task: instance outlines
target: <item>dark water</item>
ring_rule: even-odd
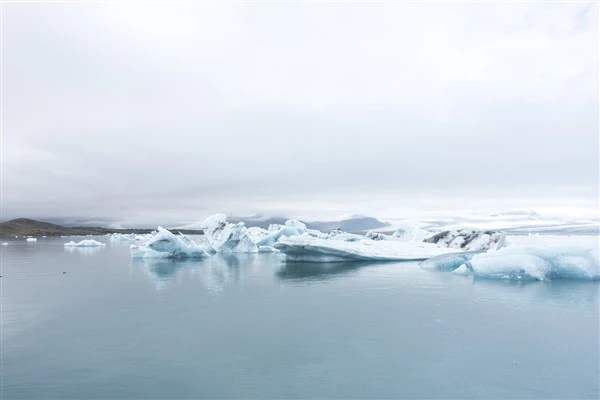
[[[599,283],[595,282],[510,283],[482,281],[451,274],[421,270],[416,263],[361,264],[288,264],[275,254],[216,257],[200,262],[131,262],[127,244],[113,243],[102,249],[65,251],[62,244],[72,238],[38,239],[37,243],[14,241],[2,249],[2,398],[125,398],[129,399],[176,398],[589,398],[599,398]]]

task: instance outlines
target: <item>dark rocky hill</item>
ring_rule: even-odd
[[[83,235],[103,235],[109,233],[149,233],[153,229],[116,229],[101,227],[67,227],[55,224],[24,218],[20,218],[0,223],[0,236],[50,236]],[[201,230],[175,230],[185,234],[202,234]]]

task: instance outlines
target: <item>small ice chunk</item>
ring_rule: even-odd
[[[27,238],[26,241],[29,242],[37,242],[37,238],[31,237],[29,238]]]
[[[371,230],[366,233],[366,238],[373,240],[388,240],[389,238],[388,236],[382,233],[376,232]]]
[[[455,274],[460,275],[468,275],[472,273],[472,271],[466,264],[463,264],[452,272]]]
[[[471,259],[478,252],[461,252],[459,253],[445,254],[433,257],[426,260],[420,263],[420,266],[425,269],[430,269],[444,271],[450,271],[455,270],[460,267],[468,263]]]
[[[258,251],[261,253],[271,253],[275,252],[278,253],[279,251],[273,247],[271,246],[259,246]]]

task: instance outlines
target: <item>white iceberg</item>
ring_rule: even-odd
[[[8,246],[8,243],[7,242],[3,242],[2,245],[3,246]]]
[[[460,254],[445,255],[429,259],[421,263],[422,268],[445,270],[453,270],[458,274],[472,274],[476,277],[487,279],[520,280],[537,280],[541,281],[566,279],[581,280],[600,280],[600,263],[590,250],[583,248],[510,246],[496,251],[482,252],[468,252]]]
[[[131,236],[127,234],[117,233],[113,233],[111,234],[110,235],[110,240],[113,241],[129,241],[131,240]]]
[[[258,251],[260,253],[277,253],[280,251],[275,248],[271,246],[259,246]]]
[[[248,234],[252,240],[253,242],[257,243],[259,242],[269,234],[269,230],[259,227],[248,227],[247,230]]]
[[[37,238],[29,237],[31,238],[27,238],[26,241],[29,242],[37,242]]]
[[[438,255],[459,252],[454,249],[442,248],[433,244],[421,242],[406,242],[390,240],[377,241],[365,239],[354,241],[335,240],[311,237],[307,235],[292,237],[282,238],[273,247],[285,254],[287,261],[322,262],[361,261],[397,261],[424,260]]]
[[[157,232],[149,239],[145,242],[139,245],[132,244],[130,248],[131,258],[202,258],[209,257],[207,246],[195,242],[187,236],[182,234],[175,235],[166,229],[158,227]]]
[[[379,240],[389,240],[389,236],[379,232],[372,231],[368,231],[365,236],[369,239],[378,241]]]
[[[258,253],[258,245],[253,241],[248,232],[248,228],[241,222],[236,224],[228,223],[224,214],[216,214],[204,220],[201,225],[203,231],[209,243],[216,252],[227,253]]]
[[[591,251],[583,248],[571,248],[555,247],[541,248],[521,246],[513,246],[502,249],[474,255],[470,261],[465,264],[473,273],[476,277],[491,279],[526,280],[555,280],[559,279],[600,280],[600,264],[597,258],[593,256]]]
[[[86,239],[88,240],[83,240],[77,243],[73,241],[64,244],[65,247],[105,247],[106,245],[107,244],[91,239]]]
[[[346,232],[338,228],[337,228],[326,234],[321,234],[316,237],[325,239],[343,241],[351,242],[363,240],[366,238],[363,236]]]
[[[497,231],[483,231],[463,229],[457,230],[449,230],[438,233],[425,239],[424,242],[430,243],[434,243],[441,247],[445,247],[464,250],[465,251],[482,251],[504,247],[505,243],[505,233]]]
[[[405,223],[397,228],[392,235],[392,238],[396,240],[409,241],[422,241],[432,233],[422,228],[416,223]]]
[[[305,224],[299,221],[295,220],[287,220],[284,225],[272,224],[269,227],[267,234],[260,240],[257,243],[258,246],[273,246],[280,238],[285,237],[289,237],[298,236],[311,233],[313,234],[317,234],[316,231],[309,232]]]
[[[420,266],[425,269],[428,269],[444,271],[453,271],[464,265],[465,263],[469,262],[472,258],[478,252],[464,252],[460,253],[445,254],[433,257],[421,262]]]

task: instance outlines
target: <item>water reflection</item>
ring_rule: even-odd
[[[85,247],[69,246],[65,246],[64,248],[65,252],[73,254],[75,253],[85,255],[93,255],[103,250],[105,248],[100,246],[96,247]]]
[[[132,259],[132,265],[138,269],[142,270],[155,285],[157,290],[163,290],[174,280],[180,282],[184,280],[197,281],[210,292],[215,293],[222,291],[224,287],[230,284],[235,284],[239,282],[242,274],[252,270],[253,266],[256,266],[256,256],[243,254],[236,254],[224,255],[218,254],[207,259],[195,260],[153,259]]]
[[[319,263],[301,262],[286,263],[276,272],[276,276],[281,280],[293,280],[320,281],[354,273],[359,269],[364,267],[373,265],[373,262],[357,262],[352,262]]]
[[[539,282],[541,281],[531,281],[489,280],[477,278],[472,279],[473,293],[479,300],[510,303],[518,307],[524,307],[528,304],[537,303],[573,308],[597,308],[600,296],[600,283],[593,281],[584,281],[562,280]]]

